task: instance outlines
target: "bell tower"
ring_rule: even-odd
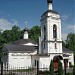
[[[53,10],[52,3],[53,5],[53,0],[47,0],[48,8],[49,9],[45,12],[43,14],[41,17],[41,21],[40,19],[41,23],[41,33],[40,42],[41,40],[40,46],[41,44],[40,51],[42,53],[62,53],[62,45],[61,32],[61,19],[59,13]]]

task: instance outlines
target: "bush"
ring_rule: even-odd
[[[46,70],[44,71],[39,71],[39,75],[49,75],[50,73],[50,72]]]
[[[72,73],[67,73],[67,75],[72,75]]]
[[[63,73],[63,69],[61,61],[59,59],[58,66],[58,75],[63,75],[64,71]]]
[[[74,64],[73,71],[73,75],[75,75],[75,62]]]
[[[69,62],[69,67],[72,68],[73,66],[71,62]]]
[[[51,60],[50,67],[49,66],[50,74],[50,75],[54,75],[54,65],[53,60]]]

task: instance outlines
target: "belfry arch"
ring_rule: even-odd
[[[55,23],[53,26],[53,38],[57,38],[57,25]]]

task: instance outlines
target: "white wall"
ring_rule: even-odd
[[[69,67],[69,63],[70,61],[73,66],[74,64],[74,53],[65,53],[69,55],[69,57],[63,59],[68,59],[68,65]]]
[[[43,56],[39,58],[39,68],[49,68],[50,62],[50,61],[49,57],[45,57]]]
[[[24,55],[20,53],[9,53],[8,60],[8,65],[10,69],[12,68],[16,68],[14,67],[18,68],[22,68],[31,67],[31,56],[30,55],[26,55],[26,53],[24,53]]]
[[[54,56],[60,56],[58,55],[62,56],[62,54],[50,54],[50,56],[40,56],[39,59],[39,68],[49,68],[51,60],[53,60]],[[63,59],[62,62],[63,64]],[[64,66],[63,65],[63,67],[64,67]]]
[[[48,42],[48,52],[51,53],[62,53],[62,43],[57,43],[57,49],[55,49],[55,43],[54,42],[50,42],[49,44]]]
[[[69,63],[70,61],[73,66],[74,64],[74,53],[70,53],[69,59]]]
[[[37,68],[37,61],[39,61],[39,56],[33,55],[31,59],[32,66],[33,68]],[[36,65],[34,64],[36,63]],[[36,62],[35,61],[36,59]]]

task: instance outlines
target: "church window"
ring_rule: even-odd
[[[53,38],[57,38],[57,27],[54,23],[53,28]]]
[[[45,48],[45,42],[44,44],[44,50]]]
[[[4,53],[4,55],[7,55],[7,53]]]
[[[57,43],[55,43],[55,49],[57,49]]]
[[[43,48],[43,44],[41,44],[41,48]],[[41,49],[42,54],[43,53],[43,49]]]
[[[36,67],[36,62],[37,62],[35,59],[35,65]]]
[[[46,28],[44,24],[44,40],[46,40]]]
[[[16,59],[18,58],[14,58],[12,59]]]

